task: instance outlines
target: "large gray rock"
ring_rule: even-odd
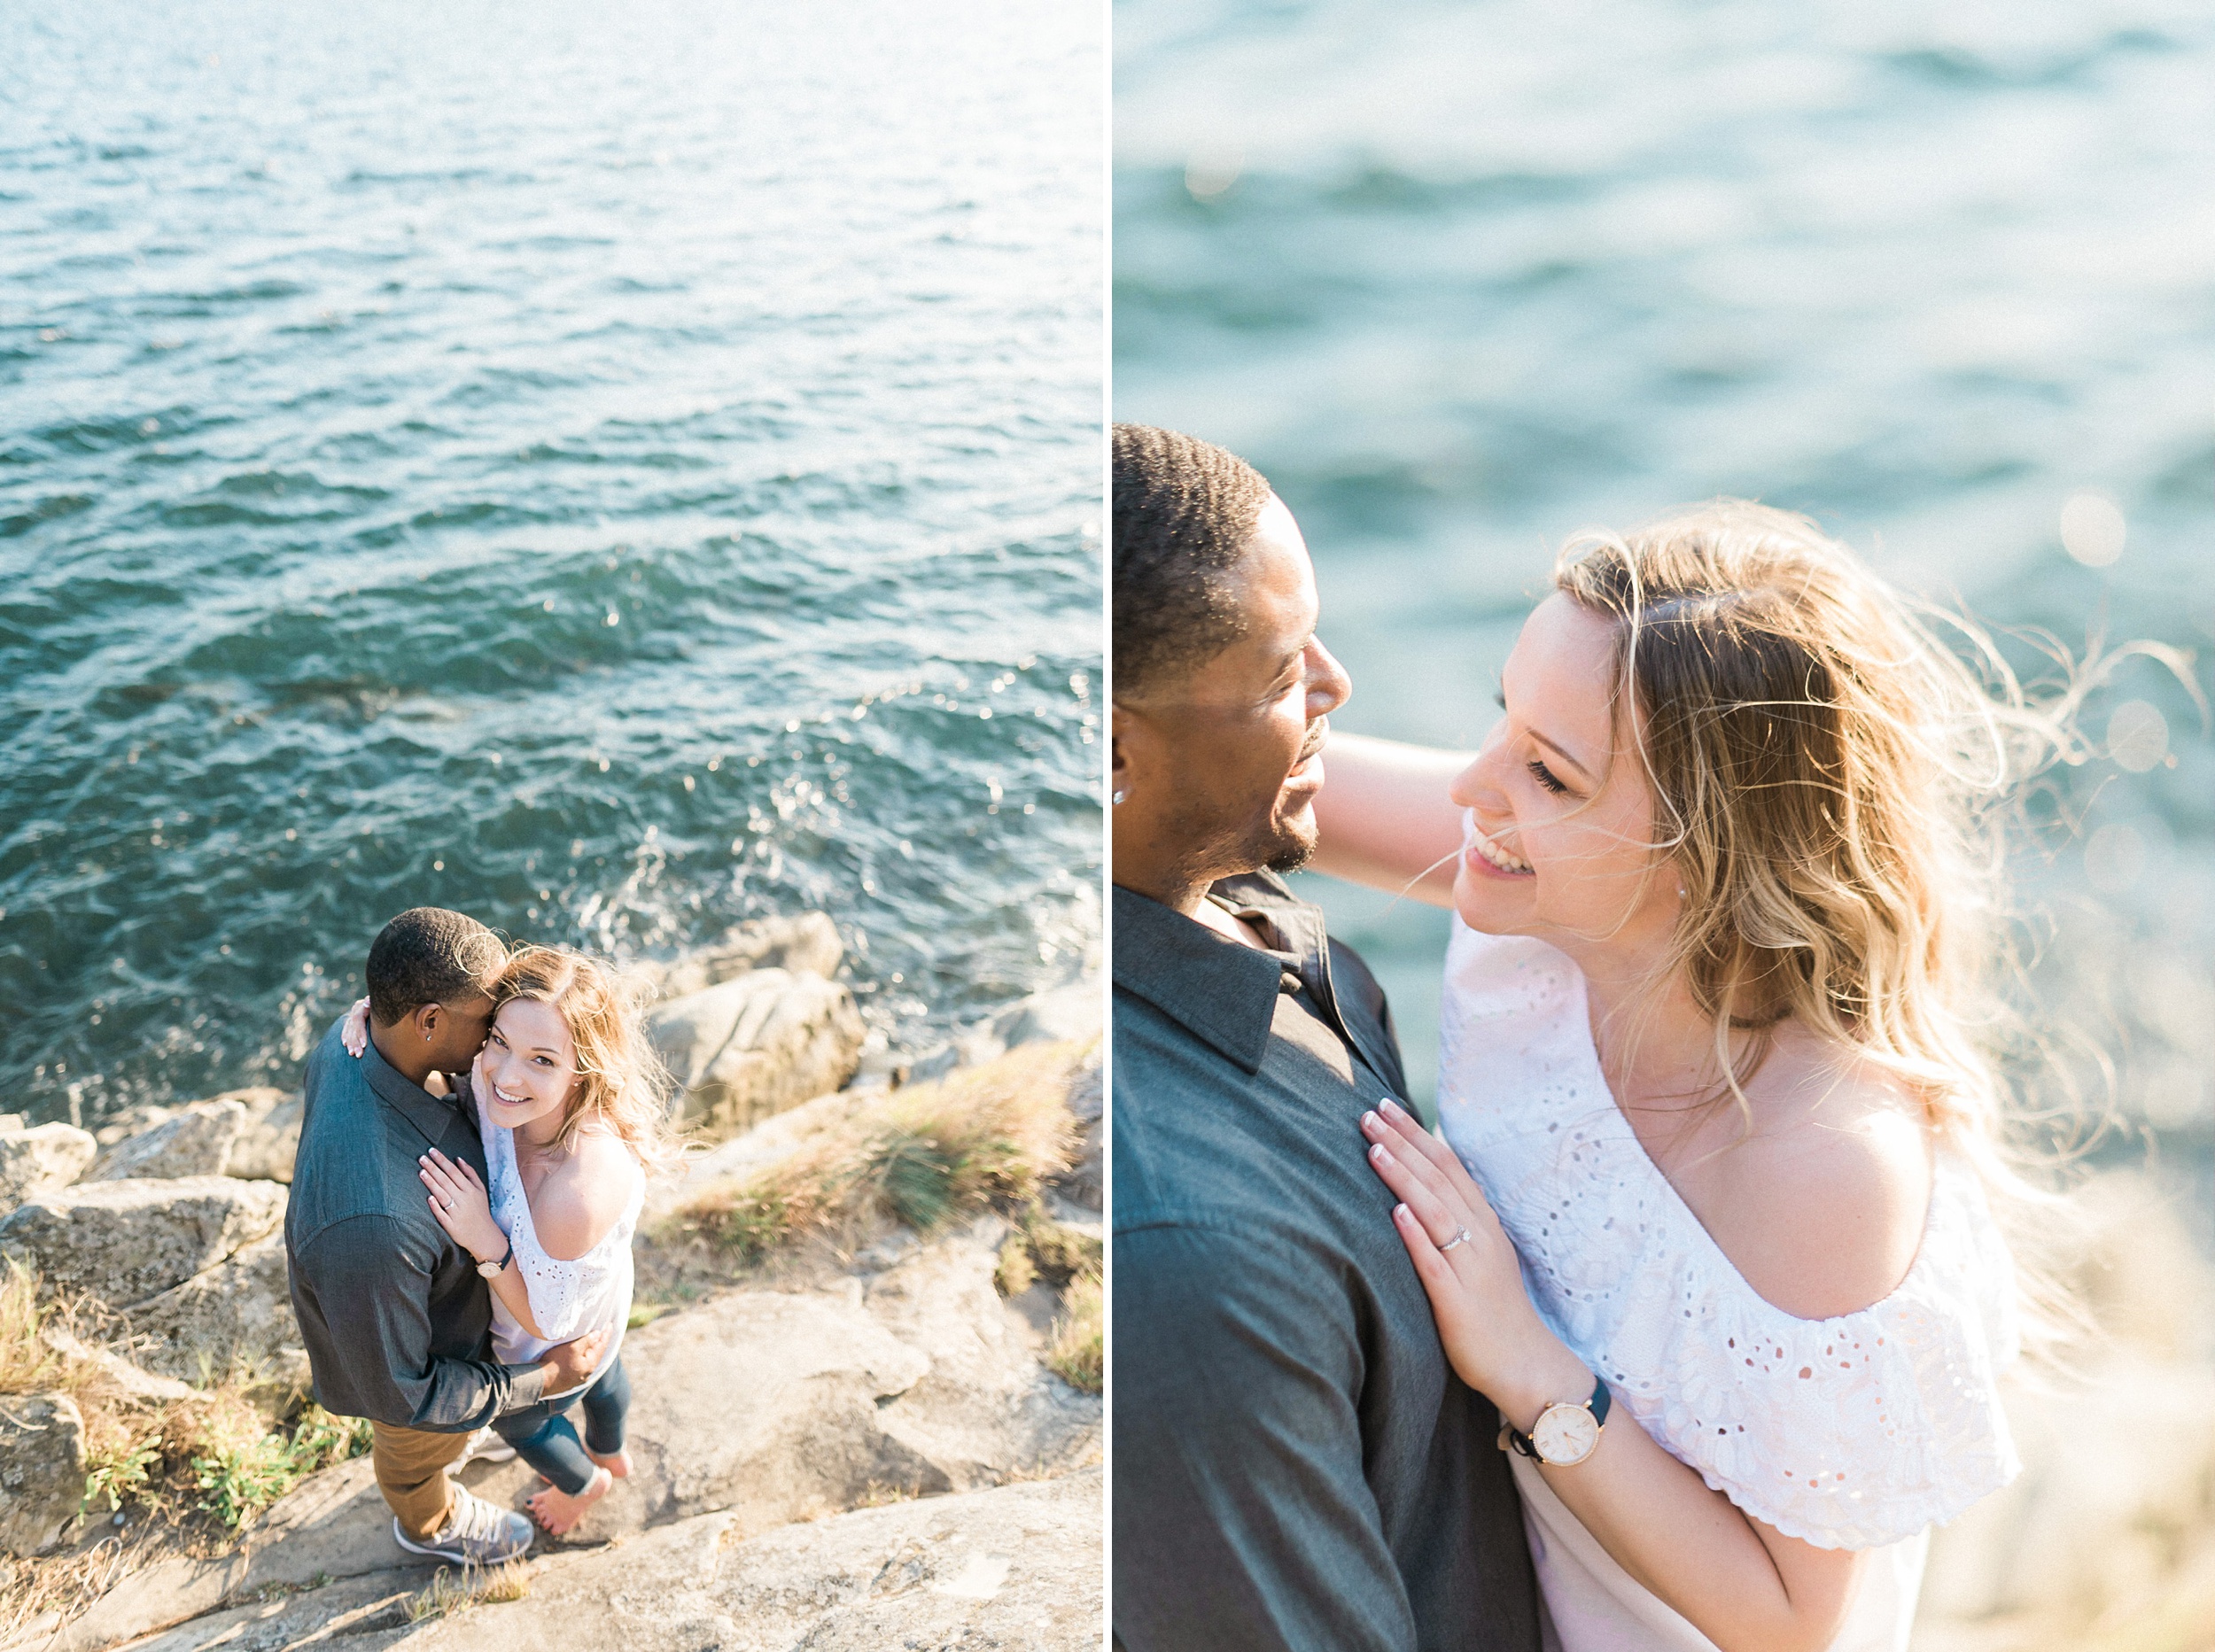
[[[907,1082],[920,1082],[939,1078],[958,1068],[983,1065],[1026,1044],[1099,1038],[1105,1026],[1105,1010],[1101,981],[1091,975],[1061,987],[1030,995],[971,1025],[948,1043],[917,1056],[906,1065]]]
[[[266,1087],[229,1092],[217,1100],[236,1100],[246,1109],[246,1120],[224,1166],[224,1173],[237,1177],[291,1183],[304,1113],[304,1101],[299,1093]]]
[[[685,1121],[727,1136],[797,1104],[839,1088],[856,1071],[865,1033],[850,990],[820,976],[767,967],[664,1003],[649,1013],[649,1034],[684,1092],[679,1111]]]
[[[659,1320],[628,1335],[623,1353],[634,1391],[628,1443],[636,1468],[593,1515],[593,1536],[714,1510],[731,1510],[744,1533],[841,1510],[889,1490],[944,1491],[948,1479],[883,1426],[883,1404],[914,1385],[929,1367],[928,1358],[898,1341],[849,1296],[746,1291]]]
[[[688,953],[662,969],[657,984],[660,997],[683,997],[757,969],[773,968],[829,977],[835,974],[843,958],[843,947],[834,922],[825,912],[812,911],[793,916],[752,920],[736,927],[719,943]]]
[[[993,1276],[1008,1229],[998,1217],[986,1217],[967,1229],[922,1245],[867,1284],[864,1300],[871,1314],[905,1344],[927,1356],[930,1366],[919,1381],[881,1408],[882,1426],[934,1467],[958,1491],[998,1484],[1008,1476],[1061,1472],[1091,1458],[1100,1446],[1101,1400],[1079,1392],[1040,1365],[1038,1335],[1021,1314],[1000,1297]]]
[[[205,1176],[174,1180],[128,1180],[68,1188],[28,1202],[0,1222],[0,1257],[13,1258],[40,1273],[45,1294],[88,1295],[118,1309],[134,1308],[276,1230],[284,1217],[287,1191],[277,1183]]]
[[[82,1418],[74,1402],[64,1393],[0,1396],[0,1552],[21,1557],[35,1554],[57,1541],[64,1526],[77,1515],[86,1488]]]
[[[887,1648],[1021,1648],[1024,1652],[1097,1652],[1104,1630],[1101,1477],[1096,1472],[962,1495],[898,1502],[743,1539],[723,1516],[689,1519],[625,1546],[545,1567],[525,1600],[427,1623],[401,1642],[414,1652],[470,1652],[493,1644],[518,1652],[564,1652],[582,1643],[622,1648],[625,1652],[887,1652]]]
[[[54,1122],[27,1129],[20,1128],[0,1133],[0,1212],[7,1211],[24,1201],[69,1186],[91,1165],[98,1149],[93,1136],[64,1123]]]
[[[230,1152],[247,1120],[246,1109],[239,1101],[226,1099],[195,1102],[175,1111],[168,1118],[122,1140],[103,1152],[86,1180],[94,1183],[133,1178],[162,1180],[224,1175]]]
[[[285,1352],[299,1345],[299,1331],[290,1305],[284,1236],[274,1232],[243,1247],[237,1253],[141,1304],[129,1314],[128,1353],[147,1371],[197,1383],[227,1375],[263,1377],[284,1362]]]

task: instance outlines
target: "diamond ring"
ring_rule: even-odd
[[[1438,1247],[1442,1253],[1471,1241],[1473,1237],[1465,1227],[1458,1227],[1455,1236]]]

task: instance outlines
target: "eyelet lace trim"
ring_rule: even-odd
[[[541,1339],[548,1344],[563,1342],[593,1327],[581,1323],[589,1309],[604,1308],[611,1296],[627,1295],[631,1239],[643,1200],[643,1175],[640,1174],[623,1216],[591,1249],[575,1260],[553,1259],[539,1242],[514,1154],[511,1130],[495,1125],[485,1132],[494,1218],[509,1237]]]
[[[1995,1382],[2018,1348],[2014,1270],[1973,1169],[1955,1153],[1939,1152],[1924,1237],[1908,1275],[1891,1295],[1863,1311],[1820,1322],[1795,1318],[1761,1299],[1729,1261],[1647,1154],[1609,1094],[1590,1036],[1582,977],[1570,959],[1541,941],[1478,935],[1455,921],[1442,1016],[1441,1113],[1444,1136],[1485,1191],[1523,1259],[1525,1279],[1542,1314],[1655,1439],[1751,1516],[1821,1548],[1880,1547],[1953,1518],[2020,1471]]]

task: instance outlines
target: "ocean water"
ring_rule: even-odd
[[[237,0],[191,7],[66,0],[11,19],[0,88],[0,1109],[92,1121],[128,1103],[290,1079],[326,1020],[359,989],[360,959],[384,918],[417,902],[462,908],[517,936],[664,956],[757,914],[820,905],[840,922],[864,1012],[897,1043],[930,1043],[963,1018],[1081,971],[1099,944],[1102,42],[1095,8],[1001,0],[832,0],[804,7],[705,4],[301,7]]]
[[[1317,566],[1327,640],[1356,685],[1340,727],[1465,747],[1492,722],[1493,679],[1564,538],[1589,523],[1627,527],[1683,501],[1737,493],[1810,513],[1903,584],[2002,628],[2042,627],[2078,658],[2131,639],[2196,654],[2182,669],[2204,694],[2215,679],[2215,15],[2174,0],[2064,0],[2041,6],[1488,0],[1483,4],[1116,0],[1114,282],[1115,416],[1193,430],[1252,458],[1301,519]],[[2143,658],[2089,699],[2079,722],[2101,755],[2048,777],[2018,866],[2040,1031],[2092,1112],[2115,1105],[2132,1144],[2215,1141],[2215,752],[2191,691]],[[1432,1086],[1443,913],[1310,878],[1306,886],[1387,978],[1420,1090]]]

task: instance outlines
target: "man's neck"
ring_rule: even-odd
[[[1205,896],[1204,891],[1190,915],[1196,921],[1227,938],[1257,950],[1271,950],[1268,941],[1253,924]]]
[[[1257,950],[1269,950],[1268,942],[1257,929],[1208,897],[1213,880],[1204,880],[1171,888],[1150,888],[1132,880],[1118,880],[1122,886],[1163,904],[1224,937]]]
[[[406,1036],[407,1025],[405,1021],[387,1027],[379,1027],[372,1021],[369,1030],[370,1042],[388,1064],[410,1082],[421,1088],[435,1066],[427,1051],[410,1049]]]

